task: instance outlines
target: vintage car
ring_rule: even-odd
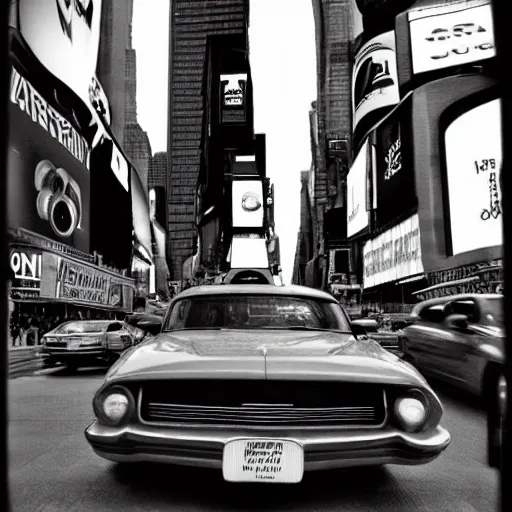
[[[431,299],[417,304],[412,311],[409,319],[410,325],[404,329],[404,358],[422,372],[425,376],[435,378],[482,398],[488,412],[488,463],[493,467],[500,467],[502,426],[507,392],[507,385],[504,372],[505,356],[505,340],[503,294],[461,294]]]
[[[42,336],[42,354],[45,365],[51,367],[58,363],[65,363],[69,369],[75,369],[81,366],[95,365],[99,363],[112,363],[117,360],[122,352],[134,344],[134,337],[125,327],[122,322],[115,320],[83,320],[66,322]]]
[[[362,327],[366,335],[379,343],[381,347],[398,356],[399,357],[403,357],[403,335],[401,330],[397,331],[386,331],[379,328],[379,324],[375,319],[367,318],[363,318],[361,319],[353,320],[352,324]]]
[[[125,352],[109,371],[93,399],[94,421],[85,429],[85,436],[98,456],[117,462],[154,461],[222,469],[224,480],[236,482],[298,483],[306,471],[361,465],[422,464],[435,460],[450,442],[450,434],[440,425],[442,405],[423,377],[412,367],[364,335],[359,339],[343,309],[331,295],[311,288],[296,286],[222,284],[191,288],[179,294],[171,303],[159,335]]]

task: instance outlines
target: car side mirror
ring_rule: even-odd
[[[451,327],[457,329],[467,329],[469,325],[468,318],[466,315],[460,314],[452,314],[447,317],[445,321]]]
[[[144,323],[139,324],[139,328],[145,331],[151,335],[154,336],[158,335],[161,331],[162,327],[162,322],[159,322],[155,320],[155,321]]]
[[[367,333],[366,328],[362,325],[356,323],[352,323],[352,331],[354,335],[359,336],[363,336],[367,335]]]

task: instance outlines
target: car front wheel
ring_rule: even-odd
[[[501,468],[504,421],[505,417],[508,391],[507,381],[503,373],[499,373],[494,385],[491,389],[490,395],[488,398],[489,407],[487,416],[488,444],[488,462],[490,466],[499,469]]]

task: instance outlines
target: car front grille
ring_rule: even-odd
[[[108,345],[109,349],[114,350],[123,350],[129,348],[131,344],[131,340],[129,336],[123,335],[122,335],[117,338],[116,338],[109,340]]]
[[[65,341],[46,341],[45,346],[49,348],[67,348],[68,343]]]
[[[170,423],[194,426],[206,425],[217,426],[278,428],[303,427],[340,427],[377,426],[384,423],[386,416],[385,394],[382,388],[374,385],[331,382],[253,381],[191,380],[171,380],[162,382],[154,382],[143,385],[140,391],[140,415],[142,420],[149,423]]]

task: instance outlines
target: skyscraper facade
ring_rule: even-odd
[[[345,184],[349,161],[351,128],[351,88],[350,77],[353,33],[353,27],[351,13],[353,6],[351,0],[312,0],[315,25],[317,68],[317,85],[318,97],[313,111],[312,128],[315,132],[313,147],[313,167],[310,181],[311,191],[312,213],[314,221],[313,236],[315,243],[315,260],[320,258],[320,264],[313,264],[319,271],[310,286],[324,288],[327,284],[327,254],[330,249],[343,243],[347,233],[339,230],[346,216],[343,212],[345,206],[346,192]]]
[[[196,251],[196,235],[194,202],[201,157],[201,143],[203,135],[204,93],[203,82],[207,36],[237,34],[248,38],[249,12],[249,0],[214,0],[195,2],[188,0],[172,0],[170,12],[169,93],[168,160],[168,180],[167,184],[168,206],[168,260],[171,265],[171,279],[178,280],[182,278],[182,266],[184,261]]]

